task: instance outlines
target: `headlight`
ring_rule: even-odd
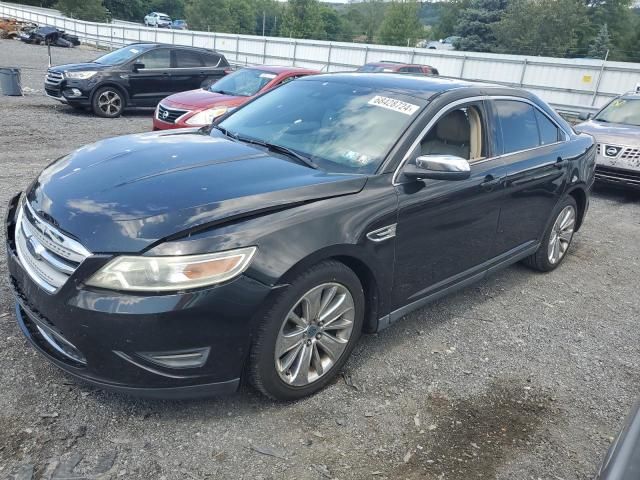
[[[210,125],[214,119],[222,115],[231,109],[228,107],[217,107],[215,108],[208,109],[198,113],[187,120],[185,123],[189,125],[200,126]]]
[[[77,71],[73,72],[65,72],[65,76],[68,78],[75,79],[84,79],[82,80],[88,79],[95,75],[98,71]]]
[[[87,285],[114,290],[143,291],[173,291],[201,287],[220,283],[231,279],[241,274],[248,266],[256,251],[256,247],[249,247],[229,251],[197,255],[165,257],[125,256],[116,257],[95,274],[87,281]]]

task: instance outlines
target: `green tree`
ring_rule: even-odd
[[[185,14],[185,5],[184,0],[145,0],[144,2],[147,10],[145,14],[154,11],[165,13],[174,19],[183,18]]]
[[[284,36],[290,36],[296,38],[319,38],[323,36],[324,32],[320,3],[316,0],[289,0],[285,8],[285,14],[281,31]]]
[[[376,35],[377,35],[384,19],[387,4],[381,0],[365,0],[361,2],[350,4],[345,15],[352,27],[354,34],[364,36],[364,40],[368,43],[374,43]]]
[[[228,33],[233,33],[233,22],[228,0],[190,0],[185,7],[185,17],[190,28],[197,30],[212,31]]]
[[[277,36],[279,28],[282,24],[284,8],[284,5],[276,0],[255,0],[256,19],[255,33],[261,35],[263,30],[263,19],[264,21],[264,31],[266,36]]]
[[[321,15],[325,39],[339,41],[352,41],[353,33],[351,24],[345,15],[341,15],[335,8],[325,5],[321,5]]]
[[[611,41],[608,29],[607,24],[603,24],[593,42],[590,47],[589,52],[589,56],[595,58],[605,58],[607,54],[611,48]]]
[[[103,5],[109,10],[111,18],[130,21],[140,22],[148,12],[147,10],[146,3],[141,0],[103,0]]]
[[[424,28],[418,19],[419,7],[418,2],[411,0],[402,0],[400,1],[393,1],[388,7],[380,31],[380,38],[383,44],[406,46],[414,46],[418,40],[424,38]]]
[[[496,40],[495,51],[507,53],[554,56],[565,56],[574,53],[574,49],[578,43],[578,34],[588,28],[589,24],[584,5],[578,0],[512,0],[501,20],[493,25]]]
[[[256,33],[256,15],[255,2],[251,0],[230,0],[228,3],[228,7],[231,17],[231,21],[229,28],[233,33],[255,35]]]
[[[102,0],[59,0],[55,7],[65,15],[74,18],[83,20],[103,22],[107,20],[107,11],[102,2]]]
[[[633,12],[630,7],[634,0],[587,0],[587,10],[591,23],[591,28],[585,32],[583,42],[585,46],[591,43],[598,34],[603,24],[607,24],[608,31],[614,56],[617,56],[616,48],[621,48],[635,32],[633,28],[634,25]]]
[[[493,51],[496,46],[496,41],[493,29],[493,25],[500,20],[507,5],[507,0],[470,0],[468,7],[461,11],[461,13],[454,29],[454,34],[462,38],[456,44],[456,49],[461,50],[488,52]]]
[[[433,34],[434,38],[445,38],[454,35],[454,31],[462,13],[465,9],[469,8],[470,0],[453,0],[441,3],[441,9],[439,19],[433,30]]]

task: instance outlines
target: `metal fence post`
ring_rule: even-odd
[[[591,102],[591,106],[594,106],[598,93],[600,84],[608,57],[609,53],[609,50],[607,50],[600,69],[597,82],[596,83]]]
[[[327,59],[327,71],[328,73],[331,65],[331,57],[333,44],[331,43],[330,42],[329,47]]]
[[[415,56],[416,54],[415,49],[413,50],[412,51],[410,63],[413,64],[414,62]]]
[[[214,31],[213,38],[213,50],[216,50],[217,36],[215,32]]]
[[[297,40],[294,40],[294,46],[292,58],[292,66],[296,67],[296,60],[297,44]]]
[[[523,67],[521,73],[520,81],[519,84],[522,88],[526,70],[528,64],[528,60],[526,57],[523,62]]]
[[[193,47],[194,45],[195,33],[192,33],[191,40],[191,46]]]
[[[237,35],[236,40],[236,54],[235,56],[236,62],[239,61],[239,49],[240,37],[241,36]]]
[[[366,64],[368,60],[369,49],[369,45],[366,45],[365,48],[365,54],[363,64]]]
[[[462,61],[462,63],[459,76],[462,80],[464,77],[464,71],[465,65],[467,58],[467,57],[465,54]]]
[[[263,57],[262,62],[265,63],[266,63],[266,59],[267,45],[267,39],[265,36],[264,40],[263,49]]]

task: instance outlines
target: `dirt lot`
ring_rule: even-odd
[[[576,238],[571,253],[558,271],[543,276],[517,265],[474,287],[419,310],[382,333],[363,338],[342,375],[319,395],[293,404],[276,404],[247,389],[230,397],[188,402],[150,402],[102,392],[71,380],[30,349],[15,323],[3,256],[0,265],[0,478],[238,479],[492,479],[590,479],[633,402],[640,396],[640,296],[637,291],[640,268],[640,197],[601,189],[594,195],[586,224]],[[150,112],[133,113],[116,120],[100,119],[60,105],[42,95],[42,82],[46,68],[46,48],[0,40],[0,65],[21,67],[28,94],[21,98],[0,97],[0,202],[2,211],[11,194],[26,187],[47,163],[77,147],[110,136],[149,130]],[[96,57],[96,51],[54,49],[55,64]]]

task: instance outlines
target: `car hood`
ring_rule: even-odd
[[[48,70],[62,73],[66,71],[76,71],[99,70],[97,71],[103,70],[109,67],[108,65],[103,65],[98,63],[91,62],[87,63],[67,64],[52,67]]]
[[[592,134],[598,143],[633,146],[640,145],[640,126],[636,126],[624,124],[619,124],[600,122],[596,120],[591,120],[577,125],[573,128],[578,132]]]
[[[225,95],[211,92],[205,89],[198,89],[194,90],[182,92],[169,96],[161,102],[169,106],[184,107],[191,109],[196,108],[210,108],[216,106],[236,106],[249,100],[251,97]]]
[[[82,243],[86,248],[95,253],[120,252],[138,252],[166,237],[188,232],[196,227],[207,228],[224,222],[325,198],[356,193],[364,187],[367,177],[360,175],[332,174],[310,168],[278,155],[272,155],[263,149],[231,140],[216,132],[212,137],[193,128],[176,132],[151,133],[113,138],[85,146],[49,165],[27,191],[27,199],[39,215]]]

